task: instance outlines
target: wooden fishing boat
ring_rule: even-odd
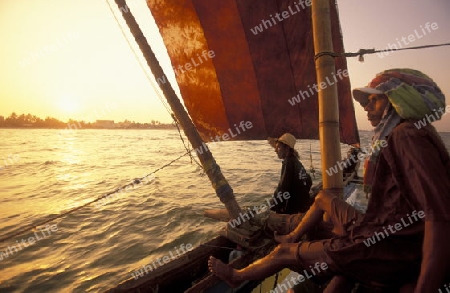
[[[169,82],[158,83],[172,110],[175,118],[186,134],[217,194],[226,209],[222,211],[207,211],[205,215],[224,221],[235,218],[244,212],[236,201],[232,190],[205,143],[214,140],[260,140],[269,137],[278,137],[286,131],[301,139],[320,139],[322,155],[322,174],[341,160],[340,142],[359,147],[359,138],[351,95],[346,62],[345,58],[330,56],[329,52],[343,52],[343,44],[335,0],[317,0],[296,2],[292,0],[274,1],[230,0],[215,1],[187,0],[155,1],[148,0],[148,5],[163,38],[174,69],[187,114]],[[221,235],[140,278],[127,280],[107,292],[250,292],[256,282],[249,282],[237,291],[233,291],[216,277],[207,272],[207,258],[212,255],[225,261],[229,259],[229,251],[221,248],[226,247],[235,248],[237,244],[245,248],[247,252],[233,261],[233,266],[237,268],[245,266],[268,253],[275,245],[274,241],[265,235],[259,219],[278,230],[284,217],[268,213],[231,230],[226,224]],[[120,9],[156,80],[165,75],[154,54],[130,11]],[[344,183],[342,170],[324,178],[322,184],[314,189],[327,188],[342,188]],[[126,6],[125,0],[115,0],[119,8]]]
[[[251,292],[252,289],[261,284],[263,280],[247,282],[238,289],[232,289],[224,282],[215,276],[209,273],[207,269],[207,263],[208,259],[211,255],[226,262],[230,261],[230,255],[231,251],[236,251],[236,243],[223,236],[218,236],[176,259],[151,271],[136,279],[130,278],[106,292],[209,292]],[[241,256],[232,260],[233,266],[237,268],[241,268],[246,266],[255,260],[265,255],[275,246],[274,242],[270,241],[261,247],[250,250]],[[289,228],[285,225],[284,216],[271,212],[267,217],[268,233],[275,231],[287,232]],[[205,210],[205,216],[224,222],[228,222],[230,218],[226,209],[220,209],[218,210]],[[346,174],[344,185],[351,182],[355,182],[357,171],[357,167],[354,172]],[[322,182],[312,187],[312,197],[322,188]],[[268,278],[270,283],[269,286],[273,287],[274,283],[274,278]],[[226,235],[225,229],[221,232]]]

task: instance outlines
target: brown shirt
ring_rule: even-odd
[[[347,237],[334,238],[325,243],[325,249],[342,273],[367,284],[394,285],[403,283],[407,280],[416,279],[420,271],[421,255],[424,232],[424,221],[445,222],[450,221],[450,160],[449,155],[441,139],[431,125],[418,129],[411,122],[404,122],[395,128],[387,139],[387,146],[381,150],[375,169],[371,196],[366,214],[360,220],[349,227]]]

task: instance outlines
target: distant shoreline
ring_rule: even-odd
[[[176,129],[176,126],[171,124],[164,124],[162,125],[158,125],[146,127],[126,127],[128,128],[123,127],[109,128],[93,127],[89,127],[74,129],[67,129],[67,127],[64,128],[60,127],[35,127],[27,126],[17,127],[7,126],[9,127],[4,126],[0,126],[0,129],[23,129],[27,130],[34,129],[43,129],[50,130],[50,129],[71,131],[82,130],[153,130]],[[438,133],[441,133],[450,134],[450,132],[448,131],[438,131]],[[372,132],[372,130],[359,130],[359,132]]]
[[[176,126],[172,125],[159,125],[161,126],[139,127],[117,127],[113,128],[91,127],[85,127],[74,129],[67,129],[67,127],[40,127],[24,126],[20,127],[6,126],[0,126],[0,129],[23,129],[27,130],[34,129],[44,129],[48,130],[52,129],[59,130],[65,130],[70,131],[70,130],[74,131],[79,130],[144,130],[165,129],[176,129]]]
[[[116,122],[113,120],[97,120],[94,122],[87,122],[70,119],[66,122],[48,116],[44,119],[31,114],[22,114],[18,115],[14,112],[6,118],[0,114],[0,128],[17,129],[62,129],[67,130],[90,129],[171,129],[177,127],[171,123],[162,123],[156,120],[152,120],[148,123],[140,123],[126,119],[121,122]]]

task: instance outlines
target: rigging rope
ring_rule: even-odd
[[[341,57],[354,57],[359,56],[359,61],[363,62],[364,60],[364,55],[369,54],[382,53],[394,51],[395,51],[422,49],[435,47],[448,46],[450,45],[450,43],[444,43],[442,44],[427,45],[411,47],[403,48],[397,48],[380,50],[370,49],[361,49],[357,52],[346,52],[342,53],[328,52],[327,51],[318,53],[314,56],[314,60],[316,60],[321,57],[324,56]]]
[[[159,88],[155,84],[154,79],[151,78],[142,61],[139,57],[135,49],[131,44],[131,42],[127,36],[123,27],[116,16],[112,7],[109,0],[105,0],[119,27],[123,36],[128,44],[129,47],[132,51],[135,58],[139,64],[143,72],[144,72],[154,91],[166,110],[171,116],[178,130],[183,145],[190,155],[191,164],[193,160],[203,171],[203,167],[201,165],[192,155],[182,136],[179,126],[178,121],[175,116],[168,104],[162,96]],[[167,76],[165,76],[158,78],[158,83],[161,82],[166,83]]]
[[[130,40],[127,36],[123,27],[119,21],[109,1],[110,0],[105,0],[110,10],[113,15],[115,20],[121,31],[122,35],[125,39],[133,53],[133,54],[150,83],[154,91],[162,103],[168,113],[172,116],[173,114],[170,108],[170,107],[164,99],[163,99],[159,90],[154,83],[153,79],[151,78],[136,51],[131,44]],[[167,76],[164,76],[159,78],[163,80],[165,84]]]
[[[172,114],[172,118],[174,119],[179,135],[184,147],[185,147],[186,151],[189,151],[189,147],[186,144],[182,136],[182,134],[179,126],[178,121],[175,116],[176,115]],[[205,173],[205,171],[203,167],[195,158],[192,154],[193,153],[189,152],[190,159],[192,164],[193,160],[203,171],[203,176]]]
[[[133,186],[136,184],[140,184],[144,179],[169,166],[183,157],[189,154],[194,150],[190,150],[168,163],[148,174],[140,178],[135,178],[132,182],[115,189],[115,190],[100,196],[94,200],[77,207],[73,208],[69,210],[47,219],[34,224],[31,224],[22,228],[22,227],[18,229],[14,232],[12,232],[8,235],[0,239],[0,243],[8,240],[14,237],[22,234],[26,232],[34,229],[39,226],[42,226],[57,219],[61,218],[76,211],[80,209],[88,206],[112,195],[129,186]]]
[[[235,248],[223,246],[219,246],[206,244],[202,243],[204,244],[199,244],[199,246],[203,246],[207,247],[218,248],[222,249],[233,250],[231,251],[235,250]]]

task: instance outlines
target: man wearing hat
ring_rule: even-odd
[[[447,238],[450,233],[450,157],[442,141],[433,126],[416,127],[414,123],[432,114],[441,113],[445,105],[445,97],[433,80],[419,71],[410,69],[392,69],[380,73],[366,87],[353,90],[354,98],[363,106],[374,129],[373,147],[385,140],[384,147],[373,153],[365,164],[364,185],[370,193],[368,208],[364,216],[338,198],[330,191],[321,191],[316,197],[314,203],[298,225],[289,235],[274,235],[280,244],[267,256],[243,269],[236,270],[212,257],[209,262],[210,270],[221,278],[233,285],[249,279],[260,279],[287,267],[312,275],[312,270],[317,263],[326,263],[327,270],[314,271],[314,278],[332,279],[324,292],[350,292],[355,282],[371,287],[394,289],[401,292],[447,292],[450,280],[450,251]],[[322,220],[325,213],[333,220],[335,237],[329,239],[296,243],[304,234],[316,226]]]
[[[307,211],[311,204],[311,200],[309,195],[309,191],[312,184],[311,178],[300,161],[298,152],[294,148],[297,139],[290,133],[286,133],[276,140],[275,148],[278,158],[283,160],[282,165],[280,181],[273,195],[271,211],[272,210],[278,213],[293,214]]]

